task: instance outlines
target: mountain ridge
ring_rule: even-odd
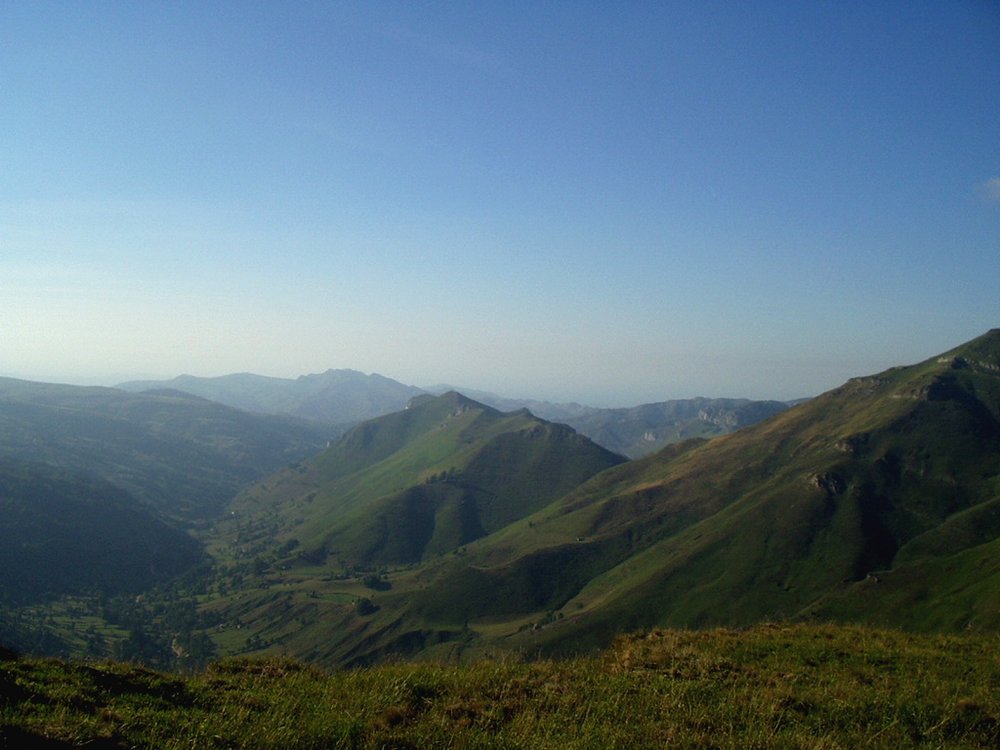
[[[416,395],[400,410],[358,425],[323,450],[262,479],[240,494],[201,536],[216,566],[208,577],[190,582],[199,599],[199,618],[212,628],[200,632],[223,653],[289,653],[329,665],[363,664],[403,656],[473,658],[501,649],[533,654],[568,654],[606,646],[618,632],[655,627],[742,627],[769,620],[830,620],[931,631],[1000,631],[1000,328],[927,360],[850,379],[835,389],[724,436],[688,439],[627,463],[563,425],[538,419],[529,411],[502,412],[461,394]]]
[[[929,360],[847,380],[842,386],[744,429],[711,440],[697,439],[673,445],[644,458],[610,467],[545,506],[463,546],[460,554],[425,560],[417,568],[389,571],[386,590],[372,596],[375,609],[363,615],[340,614],[344,629],[321,643],[309,628],[283,636],[285,647],[331,663],[364,663],[396,654],[434,653],[444,642],[472,655],[493,647],[557,654],[604,645],[618,632],[650,627],[744,626],[770,619],[834,619],[927,630],[1000,629],[1000,472],[1000,332],[994,331]]]
[[[342,567],[412,563],[459,547],[547,503],[598,471],[625,460],[579,436],[567,426],[544,422],[527,412],[502,413],[453,391],[441,396],[418,396],[403,410],[359,424],[315,457],[248,489],[230,505],[235,524],[260,525],[258,519],[269,515],[295,521],[279,535],[278,541],[296,539],[312,561],[335,557]],[[259,542],[265,537],[238,531],[242,543]]]
[[[507,398],[483,391],[458,389],[469,396],[503,411],[525,408],[543,419],[566,424],[610,450],[634,459],[652,453],[669,444],[696,437],[715,437],[755,423],[787,408],[795,402],[738,398],[714,398],[700,397],[645,403],[630,407],[612,408],[588,406],[574,402],[558,403],[528,399]],[[432,393],[453,388],[447,385],[428,388]]]
[[[350,369],[329,369],[322,373],[308,374],[290,379],[239,373],[210,378],[182,375],[170,380],[125,382],[116,387],[132,392],[169,389],[181,391],[256,413],[285,414],[338,425],[340,432],[359,422],[403,409],[413,399],[423,394],[440,395],[450,391],[460,392],[480,403],[504,412],[527,409],[540,418],[566,424],[612,451],[633,458],[651,453],[667,444],[692,437],[713,437],[753,423],[788,407],[788,402],[754,400],[738,398],[704,398],[678,399],[614,409],[595,407],[574,403],[555,403],[533,399],[513,399],[483,391],[441,385],[425,388],[408,386],[376,373],[366,374]]]

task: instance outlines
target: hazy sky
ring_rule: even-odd
[[[850,377],[920,360],[1000,325],[1000,5],[995,0],[934,2],[233,2],[6,2],[0,3],[0,374],[33,379],[111,383],[130,378],[247,371],[287,377],[341,367],[377,372],[416,385],[450,382],[511,395],[618,405],[702,395],[789,398],[819,393]]]

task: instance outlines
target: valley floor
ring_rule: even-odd
[[[690,748],[793,748],[914,747],[997,748],[1000,744],[1000,638],[995,635],[934,636],[833,625],[763,625],[744,630],[658,631],[622,638],[601,656],[559,661],[485,661],[463,666],[428,663],[404,663],[329,672],[288,660],[226,659],[193,676],[166,674],[123,663],[87,663],[22,657],[0,652],[0,747],[183,748]]]

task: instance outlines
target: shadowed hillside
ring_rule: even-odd
[[[202,558],[201,546],[184,532],[168,526],[119,488],[94,476],[0,458],[0,604],[7,605],[41,601],[61,595],[99,590],[110,595],[126,592],[136,593],[176,576]]]
[[[319,450],[327,441],[327,430],[316,425],[286,417],[254,415],[175,391],[133,394],[110,388],[68,386],[0,378],[0,456],[47,463],[104,477],[165,514],[190,521],[215,515],[223,504],[248,483]]]

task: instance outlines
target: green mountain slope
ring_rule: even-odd
[[[995,563],[1000,499],[1000,331],[994,330],[969,344],[920,364],[850,381],[842,387],[748,429],[713,441],[674,448],[604,473],[533,518],[531,526],[510,528],[469,551],[470,556],[409,602],[432,621],[453,623],[484,616],[516,618],[531,612],[561,611],[565,617],[522,641],[573,648],[590,636],[599,640],[623,628],[653,625],[745,624],[765,618],[823,615],[924,627],[1000,627],[1000,567]]]
[[[248,621],[265,629],[272,645],[330,663],[365,663],[391,654],[480,653],[496,647],[531,651],[571,652],[607,643],[616,633],[641,627],[739,625],[778,618],[831,618],[928,629],[1000,629],[1000,519],[1000,331],[992,331],[971,343],[919,364],[849,381],[844,386],[731,435],[682,443],[645,458],[609,468],[548,505],[463,547],[462,552],[389,574],[391,589],[370,595],[372,606],[353,611],[331,599],[315,604],[306,626],[278,628],[264,606],[246,610]],[[364,592],[334,583],[319,585],[315,592],[340,591],[350,603]],[[291,590],[281,606],[308,620]]]
[[[291,462],[317,452],[327,441],[327,431],[320,426],[291,418],[250,414],[175,391],[132,394],[117,389],[60,385],[0,378],[0,457],[43,462],[104,477],[133,494],[138,499],[175,518],[190,520],[210,517],[247,484]]]
[[[179,574],[202,558],[201,546],[184,532],[166,525],[121,489],[93,476],[43,465],[0,459],[0,602],[5,606],[48,599],[60,595],[99,590],[106,594],[140,591]]]
[[[254,413],[291,415],[310,420],[347,425],[402,409],[410,399],[422,393],[421,389],[375,374],[368,375],[349,369],[331,370],[289,379],[243,373],[207,378],[184,375],[165,381],[134,381],[121,384],[119,388],[133,392],[161,389],[174,389]]]
[[[451,551],[542,508],[593,475],[624,460],[563,426],[547,423],[525,411],[504,414],[453,392],[439,397],[421,396],[405,410],[361,424],[317,457],[290,468],[247,490],[233,504],[226,534],[231,547],[251,555],[279,544],[294,551],[300,560],[342,568],[413,563]]]

